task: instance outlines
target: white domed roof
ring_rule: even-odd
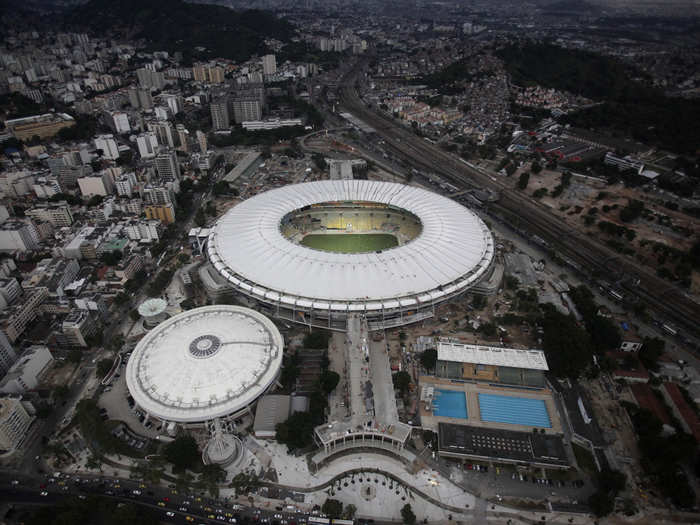
[[[164,420],[179,422],[198,422],[233,414],[255,401],[277,378],[282,363],[283,339],[275,325],[266,317],[255,311],[237,306],[215,305],[186,311],[158,325],[138,343],[129,360],[126,372],[127,386],[136,403],[150,414]]]

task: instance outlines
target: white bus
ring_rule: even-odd
[[[668,333],[673,336],[676,336],[677,334],[678,333],[676,329],[667,324],[663,324],[662,327],[662,329]]]
[[[307,520],[307,524],[312,525],[312,524],[317,525],[330,525],[331,521],[330,519],[317,517],[315,516],[309,516]]]

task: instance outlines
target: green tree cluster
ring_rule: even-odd
[[[524,172],[520,175],[517,186],[520,190],[524,190],[527,188],[529,181],[530,175],[528,172]]]
[[[203,207],[199,207],[201,208],[198,208],[194,218],[194,223],[199,227],[204,227],[206,223],[206,220],[205,211]]]
[[[322,504],[321,510],[328,518],[333,519],[340,519],[343,513],[343,503],[338,500],[329,498]]]
[[[160,271],[149,285],[147,290],[150,297],[156,297],[160,295],[165,289],[172,279],[174,274],[174,270],[170,269],[164,269]]]
[[[213,187],[213,192],[215,196],[227,195],[231,191],[229,183],[224,180],[222,180],[215,183]]]
[[[254,10],[235,11],[226,7],[211,5],[194,5],[178,0],[123,0],[118,3],[107,0],[93,0],[67,13],[66,22],[73,27],[84,27],[90,30],[94,29],[94,20],[102,20],[102,32],[113,31],[117,32],[129,27],[129,34],[134,40],[145,39],[150,50],[166,50],[171,53],[182,52],[184,64],[189,64],[194,60],[207,60],[213,58],[224,58],[239,62],[243,62],[253,55],[262,55],[268,50],[264,39],[271,38],[287,42],[294,34],[293,26],[284,18],[279,18],[270,11]],[[183,33],[182,28],[188,28]]]
[[[693,436],[684,432],[682,428],[677,428],[675,434],[668,436],[663,434],[662,423],[649,411],[630,403],[623,404],[630,415],[637,434],[639,449],[642,455],[641,465],[647,473],[654,479],[655,483],[664,496],[672,500],[674,504],[682,508],[691,508],[695,503],[696,497],[683,468],[684,465],[692,467],[700,458],[696,440]]]
[[[659,369],[658,361],[665,351],[665,341],[660,338],[645,337],[641,348],[638,354],[640,360],[646,369],[654,371]]]
[[[212,145],[217,147],[240,146],[270,146],[275,145],[281,141],[288,141],[301,136],[307,133],[303,126],[294,126],[286,127],[270,130],[263,130],[247,131],[237,125],[231,131],[229,135],[220,134],[210,135],[209,139]]]
[[[627,206],[626,206],[620,210],[620,219],[624,222],[631,222],[635,220],[642,215],[645,209],[644,202],[634,199],[629,199]]]
[[[401,510],[401,514],[404,525],[415,525],[417,519],[415,513],[414,513],[410,504],[405,504]]]
[[[333,371],[328,370],[324,370],[321,375],[319,380],[321,389],[325,394],[329,394],[335,389],[339,382],[340,378],[339,374]]]
[[[313,444],[313,432],[317,423],[311,412],[295,412],[284,422],[276,425],[276,440],[281,443],[286,444],[289,450],[303,449]]]
[[[576,378],[592,363],[592,345],[588,333],[577,324],[573,316],[567,316],[551,308],[546,311],[541,321],[544,332],[543,337],[543,347],[550,370],[556,377],[565,377]]]
[[[75,524],[92,525],[121,525],[128,523],[143,525],[158,525],[161,521],[157,512],[147,507],[94,496],[89,496],[83,500],[70,498],[62,499],[57,503],[41,507],[32,511],[25,523],[29,525],[71,525]]]
[[[620,472],[606,467],[597,475],[597,491],[590,496],[588,502],[595,515],[599,517],[605,516],[611,513],[614,509],[615,499],[620,492],[625,488],[626,476]]]
[[[405,371],[400,371],[392,375],[393,384],[396,389],[404,396],[408,393],[410,386],[411,382],[411,376]]]
[[[300,371],[298,366],[300,361],[299,354],[295,352],[294,354],[289,354],[285,355],[282,369],[280,375],[280,382],[286,390],[291,390],[294,386]]]
[[[591,339],[593,349],[597,354],[602,355],[606,352],[618,349],[621,343],[621,334],[619,329],[615,323],[610,319],[598,315],[599,307],[595,302],[592,292],[584,285],[570,289],[570,295],[577,309],[583,318],[586,329]]]
[[[104,252],[101,257],[101,262],[108,266],[114,266],[119,263],[123,256],[122,251],[117,250],[110,252]]]
[[[201,455],[194,437],[187,434],[179,436],[165,447],[164,452],[165,459],[173,465],[173,470],[181,471],[199,466],[201,463]]]
[[[563,171],[560,183],[556,186],[552,192],[552,197],[559,197],[563,192],[570,184],[572,176],[571,172],[567,171]]]
[[[331,335],[329,331],[325,330],[318,329],[314,329],[314,330],[306,334],[303,340],[303,347],[310,349],[327,349],[328,345]]]
[[[420,356],[420,360],[421,364],[426,370],[430,371],[435,369],[437,362],[437,358],[438,356],[436,348],[431,348],[425,350]]]
[[[97,377],[102,378],[108,374],[111,369],[113,362],[111,359],[100,359],[97,363],[96,369],[96,373]]]
[[[312,159],[316,166],[320,171],[324,171],[326,168],[325,156],[319,153],[313,153],[312,155]]]
[[[228,487],[235,489],[236,495],[244,495],[249,493],[261,485],[260,480],[256,475],[245,472],[242,472],[233,477],[233,478]]]

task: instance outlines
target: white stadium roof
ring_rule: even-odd
[[[489,365],[538,370],[548,370],[548,366],[544,352],[540,350],[529,350],[455,343],[440,341],[437,348],[439,361],[445,361]]]
[[[139,341],[128,362],[126,373],[127,386],[136,403],[148,413],[162,420],[178,422],[199,422],[233,414],[255,401],[277,378],[282,361],[283,339],[276,327],[267,317],[250,309],[226,305],[215,305],[186,311],[160,324]]]
[[[266,302],[328,310],[378,310],[410,306],[437,301],[472,285],[487,271],[494,254],[493,238],[487,227],[476,214],[454,201],[421,188],[394,183],[362,180],[332,180],[290,185],[260,194],[235,206],[220,219],[210,235],[208,246],[209,259],[216,269],[235,287]],[[291,242],[280,232],[280,221],[289,213],[312,204],[343,201],[361,201],[387,204],[409,211],[420,219],[423,231],[414,239],[399,247],[371,253],[336,253],[311,249]]]

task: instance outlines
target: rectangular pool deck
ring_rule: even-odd
[[[420,376],[418,388],[433,387],[437,396],[438,390],[464,393],[466,402],[466,418],[455,417],[455,412],[449,412],[454,417],[449,417],[440,409],[436,412],[427,410],[424,402],[419,403],[422,427],[436,431],[439,423],[459,424],[485,428],[531,432],[533,428],[542,429],[548,434],[563,434],[562,424],[553,397],[553,392],[548,389],[524,389],[487,383],[465,382],[458,382],[430,376]],[[496,409],[495,416],[493,410],[485,409],[484,419],[498,419],[502,421],[483,421],[478,394],[483,394],[498,406],[499,397],[491,396],[507,396],[502,410]],[[524,416],[517,414],[513,417],[512,410],[515,405],[535,409]],[[547,427],[547,418],[551,425]]]

